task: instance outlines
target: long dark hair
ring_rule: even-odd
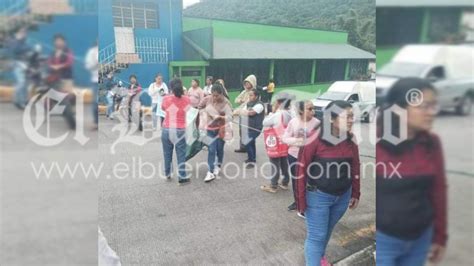
[[[224,90],[223,85],[218,82],[217,82],[213,84],[211,88],[211,93],[214,93],[215,92],[219,94],[224,95]]]
[[[175,78],[171,80],[170,83],[171,90],[175,97],[181,98],[184,93],[183,85],[182,84],[182,80],[178,78]]]
[[[216,80],[215,84],[220,84],[222,87],[222,89],[224,97],[225,97],[229,100],[230,100],[229,96],[225,87],[223,83],[223,80],[221,79],[217,79],[219,80]]]
[[[330,137],[326,135],[328,134],[332,134],[332,127],[329,132],[325,132],[325,124],[328,123],[332,126],[333,125],[329,122],[334,119],[338,118],[341,113],[347,108],[352,108],[353,106],[349,102],[341,100],[337,100],[330,102],[325,108],[323,113],[322,120],[320,126],[320,139],[330,145],[333,145],[326,140]],[[340,109],[328,111],[334,106],[338,106],[341,110],[338,110]],[[347,139],[351,139],[352,138],[352,134],[348,133],[347,135]],[[304,110],[304,105],[303,108]]]
[[[305,100],[301,101],[298,101],[296,105],[297,107],[297,111],[299,116],[302,116],[304,113],[305,109],[305,105],[307,101],[303,101]]]
[[[395,105],[401,108],[406,109],[409,105],[409,99],[407,96],[411,90],[415,89],[421,92],[430,90],[436,93],[436,90],[432,84],[426,80],[419,78],[402,78],[393,85],[389,90],[382,102],[377,119],[377,135],[381,138],[384,134],[384,112]],[[401,123],[406,122],[401,120],[399,116],[391,113],[391,127],[392,131],[391,134],[400,138],[401,131]],[[401,152],[406,145],[410,145],[405,142],[395,145],[388,141],[382,138],[379,143],[393,152]],[[431,146],[432,142],[428,138],[426,143]]]

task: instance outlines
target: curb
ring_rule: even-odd
[[[14,88],[12,87],[4,86],[0,86],[0,102],[5,103],[7,103],[12,102],[14,93]],[[83,93],[84,95],[84,103],[88,104],[92,103],[93,95],[92,91],[93,90],[89,89],[73,88],[76,93],[76,94]]]
[[[333,264],[336,266],[369,266],[376,265],[375,258],[375,244],[373,244],[369,246],[343,259]]]

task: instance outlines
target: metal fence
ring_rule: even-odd
[[[161,63],[165,64],[169,62],[168,42],[167,38],[144,37],[135,38],[135,49],[140,58],[142,63]]]

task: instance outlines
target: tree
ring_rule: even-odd
[[[348,32],[348,42],[357,47],[370,52],[375,53],[375,0],[293,0],[289,1],[283,0],[203,0],[199,3],[191,6],[184,10],[184,15],[198,17],[216,19],[221,19],[286,26],[301,27],[328,30],[336,30]]]

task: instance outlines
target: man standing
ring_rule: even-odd
[[[24,109],[28,99],[28,95],[26,79],[26,69],[27,71],[26,56],[30,49],[29,45],[27,43],[27,28],[23,27],[17,31],[13,37],[8,43],[7,47],[11,56],[12,56],[14,61],[13,66],[13,72],[15,80],[15,88],[14,105],[20,109]]]
[[[54,36],[54,49],[53,53],[49,56],[48,63],[50,68],[53,74],[58,77],[61,81],[61,86],[60,90],[69,94],[73,94],[73,72],[72,68],[74,63],[74,56],[72,51],[68,48],[65,37],[59,33]]]
[[[249,75],[245,80],[244,78],[243,85],[244,89],[238,96],[235,100],[235,103],[239,104],[240,106],[238,109],[242,108],[248,103],[250,91],[257,88],[257,80],[255,75]],[[242,116],[239,116],[239,127],[240,145],[239,149],[235,150],[235,152],[241,153],[245,153],[246,151],[245,145],[243,144],[242,139],[242,126],[241,128],[242,120]]]
[[[92,108],[93,106],[94,125],[94,129],[98,129],[98,72],[99,68],[98,53],[98,46],[97,41],[96,41],[93,47],[90,48],[87,53],[85,59],[85,67],[90,71],[91,75],[91,82],[93,93],[93,101]],[[111,114],[107,113],[107,117]]]
[[[211,94],[211,90],[213,83],[213,78],[212,76],[208,76],[206,79],[206,85],[203,89],[205,96],[209,95]]]

